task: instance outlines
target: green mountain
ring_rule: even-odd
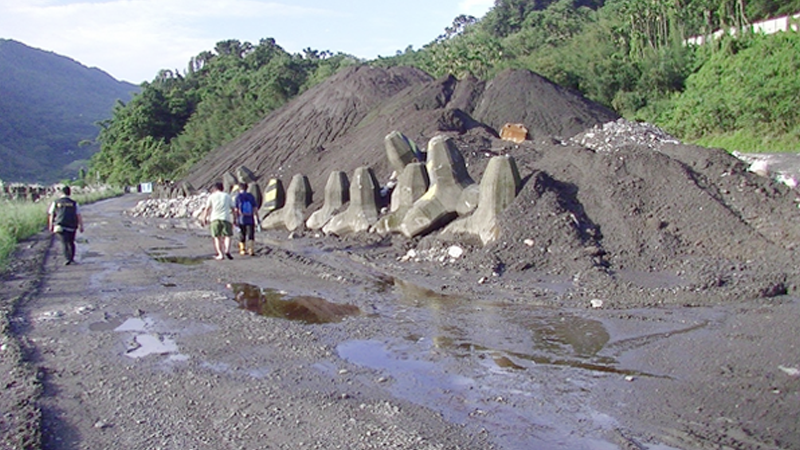
[[[48,183],[75,176],[97,149],[96,145],[78,145],[83,141],[94,141],[99,132],[98,121],[111,119],[116,100],[128,101],[140,87],[117,80],[97,68],[88,68],[69,58],[27,46],[12,40],[0,39],[0,162],[0,180],[7,182],[19,181]]]

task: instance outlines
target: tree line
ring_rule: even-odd
[[[765,36],[744,32],[714,40],[703,46],[685,45],[687,38],[694,36],[709,36],[717,29],[744,29],[755,21],[800,12],[800,0],[778,1],[770,0],[496,0],[493,8],[481,20],[461,15],[435,40],[417,51],[410,47],[394,56],[376,60],[379,65],[414,65],[436,76],[452,73],[459,77],[470,75],[487,80],[507,68],[522,68],[534,71],[563,86],[575,89],[591,99],[614,109],[626,118],[655,123],[682,139],[706,145],[746,151],[797,151],[800,134],[797,109],[792,106],[800,91],[796,74],[799,68],[800,33],[794,32]]]
[[[177,178],[212,149],[231,140],[248,129],[266,115],[300,93],[330,76],[343,67],[357,63],[356,57],[306,48],[302,54],[289,54],[272,39],[263,39],[256,45],[236,40],[221,41],[211,50],[202,52],[189,60],[186,70],[161,70],[151,82],[142,83],[141,92],[127,103],[117,102],[111,118],[100,123],[99,141],[102,149],[91,159],[91,171],[111,183],[129,185],[148,180]]]
[[[92,171],[113,183],[130,184],[150,179],[179,177],[207,152],[241,134],[274,109],[348,65],[366,63],[385,67],[403,65],[416,66],[435,76],[449,74],[487,79],[508,68],[527,68],[611,108],[630,119],[655,123],[684,140],[739,150],[794,150],[800,138],[800,126],[795,100],[800,89],[799,64],[800,32],[765,36],[746,34],[714,40],[703,46],[685,45],[688,36],[707,35],[720,28],[741,28],[754,21],[800,11],[800,0],[521,0],[496,0],[494,7],[481,19],[461,15],[439,36],[421,49],[407,48],[393,56],[363,62],[347,54],[305,49],[302,54],[289,54],[269,38],[256,45],[231,39],[193,57],[183,72],[162,70],[152,82],[142,84],[142,92],[126,104],[118,103],[111,119],[101,123],[101,150],[92,158]]]

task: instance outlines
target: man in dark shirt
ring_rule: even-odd
[[[235,202],[234,214],[240,233],[239,251],[241,255],[249,254],[254,256],[254,237],[256,222],[258,219],[258,206],[255,198],[251,193],[247,192],[248,186],[245,182],[239,185],[239,192],[236,197]]]
[[[51,204],[48,213],[48,227],[51,232],[59,235],[63,245],[63,252],[66,260],[65,265],[69,265],[74,262],[75,250],[75,238],[77,230],[84,231],[83,221],[78,207],[78,203],[70,198],[71,190],[69,186],[62,187],[62,196]]]

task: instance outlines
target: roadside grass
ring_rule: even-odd
[[[14,200],[2,202],[2,208],[0,208],[0,272],[6,271],[10,257],[19,242],[42,231],[47,226],[47,210],[53,198],[41,200],[37,202],[19,201]],[[80,205],[92,203],[104,199],[121,195],[123,190],[114,188],[101,189],[72,196]]]
[[[734,150],[747,153],[793,153],[800,152],[800,128],[793,132],[781,135],[760,134],[749,130],[739,130],[735,132],[711,134],[692,141],[694,143],[705,147],[716,148],[722,148],[732,151]]]

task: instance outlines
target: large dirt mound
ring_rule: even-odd
[[[311,176],[316,173],[314,167],[320,165],[330,168],[336,167],[335,161],[341,161],[343,155],[334,155],[329,149],[335,141],[354,129],[368,114],[383,102],[408,87],[429,82],[433,79],[420,70],[409,68],[378,69],[362,66],[344,70],[268,116],[234,141],[213,151],[193,168],[186,180],[198,187],[206,187],[214,181],[220,180],[223,173],[244,165],[260,176],[284,178],[290,178],[298,172]]]
[[[528,71],[507,71],[488,84],[473,78],[461,80],[448,76],[435,80],[420,70],[406,67],[385,69],[360,66],[346,69],[305,93],[270,115],[234,141],[212,152],[193,168],[187,180],[197,187],[206,187],[227,171],[233,171],[241,164],[263,177],[275,177],[288,180],[298,172],[308,176],[315,192],[321,192],[330,170],[341,170],[350,174],[359,166],[371,166],[381,181],[391,173],[385,157],[383,138],[391,131],[400,130],[423,148],[435,134],[470,135],[476,144],[486,147],[505,123],[525,120],[532,134],[569,137],[583,130],[617,118],[613,112]],[[484,122],[474,119],[473,114],[485,118]]]
[[[524,184],[513,204],[499,216],[500,240],[483,247],[468,237],[437,233],[411,240],[394,235],[386,264],[401,258],[410,247],[432,256],[455,244],[467,249],[464,256],[448,263],[461,272],[529,295],[554,279],[567,286],[566,297],[584,301],[598,296],[632,305],[653,302],[693,302],[700,298],[768,297],[794,291],[800,279],[794,263],[800,238],[795,192],[788,187],[746,171],[748,166],[722,150],[687,146],[652,125],[629,123],[605,108],[527,71],[507,71],[491,82],[447,77],[435,80],[417,69],[358,67],[344,71],[269,116],[237,140],[213,152],[195,168],[188,181],[201,188],[242,164],[262,177],[279,177],[286,183],[297,172],[308,176],[316,196],[308,215],[321,205],[324,184],[331,170],[341,170],[351,175],[357,166],[371,166],[381,182],[390,174],[382,139],[390,132],[398,129],[424,147],[432,136],[444,133],[454,138],[463,154],[472,178],[479,181],[491,156],[507,154],[515,158]],[[497,129],[507,122],[524,123],[532,139],[518,145],[499,139]],[[380,241],[376,236],[347,237],[345,241],[362,239]],[[433,257],[426,262],[442,261]]]

